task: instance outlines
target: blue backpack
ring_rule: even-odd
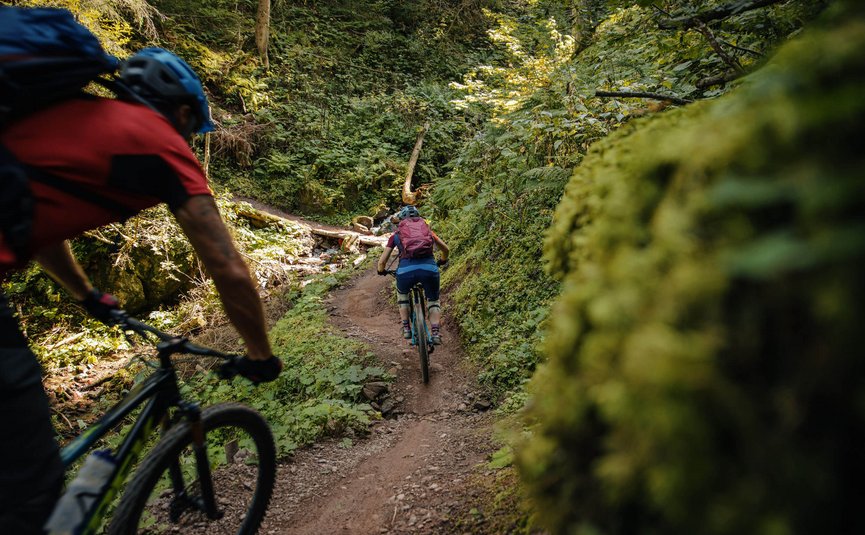
[[[9,122],[64,99],[79,95],[88,83],[95,81],[117,92],[121,87],[104,76],[115,73],[121,63],[118,59],[104,51],[97,38],[86,28],[77,22],[69,11],[49,8],[28,8],[0,6],[0,129]],[[0,143],[0,229],[6,242],[19,259],[26,256],[32,222],[33,203],[28,180],[53,180],[50,176],[41,173],[22,164]]]
[[[0,121],[4,122],[16,116],[20,116],[60,100],[77,95],[90,81],[99,81],[103,75],[115,72],[121,63],[118,59],[104,51],[96,37],[86,28],[77,22],[68,10],[47,8],[25,8],[5,6],[0,8]]]

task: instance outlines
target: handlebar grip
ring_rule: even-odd
[[[218,368],[218,374],[225,379],[229,379],[239,375],[249,380],[254,384],[272,381],[278,377],[283,368],[283,363],[278,357],[274,356],[267,360],[261,361],[254,361],[242,356],[231,356]]]
[[[235,377],[240,373],[236,365],[236,360],[241,357],[233,356],[231,358],[226,360],[220,365],[216,371],[217,375],[222,379],[229,380]]]

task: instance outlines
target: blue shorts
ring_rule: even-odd
[[[440,283],[440,275],[437,266],[433,265],[434,269],[416,269],[405,271],[397,270],[396,279],[398,293],[408,294],[412,286],[418,283],[422,284],[427,301],[436,301],[439,299]]]

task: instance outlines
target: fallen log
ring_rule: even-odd
[[[694,101],[682,98],[674,96],[647,92],[633,92],[611,91],[596,91],[594,96],[602,98],[640,98],[667,101],[680,105],[685,105]]]
[[[349,239],[353,240],[352,236],[356,236],[357,242],[362,245],[370,247],[379,246],[384,246],[386,243],[388,238],[384,236],[367,236],[351,231],[336,231],[311,227],[310,228],[310,232],[316,235],[334,239],[340,239],[344,240]]]
[[[249,220],[252,225],[257,228],[263,228],[275,224],[279,224],[289,220],[257,209],[249,205],[240,202],[235,208],[237,215]]]
[[[241,204],[236,209],[236,213],[240,216],[249,220],[251,224],[257,228],[263,228],[275,224],[279,224],[283,222],[287,222],[307,228],[311,234],[312,234],[332,239],[343,240],[349,239],[353,241],[352,236],[357,236],[357,243],[368,247],[383,246],[387,243],[387,237],[364,235],[360,233],[349,230],[330,230],[314,227],[308,224],[294,221],[256,209],[250,206],[245,206]]]

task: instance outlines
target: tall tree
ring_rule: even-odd
[[[269,68],[268,48],[270,25],[271,0],[259,0],[256,19],[255,36],[256,44],[260,57],[265,68]]]

